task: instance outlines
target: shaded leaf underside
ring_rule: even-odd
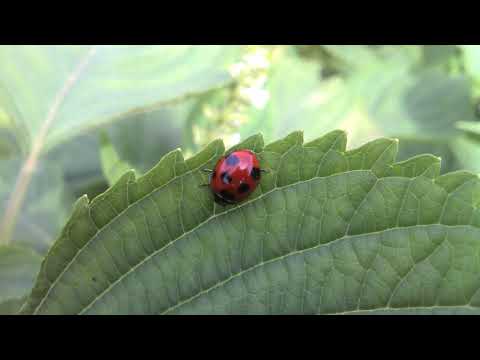
[[[346,135],[340,131],[334,131],[310,143],[303,144],[303,133],[295,132],[281,140],[264,147],[262,136],[253,136],[234,148],[248,148],[258,152],[262,167],[270,169],[253,195],[245,203],[224,207],[215,204],[209,190],[198,186],[207,180],[202,168],[211,168],[224,152],[223,142],[215,141],[199,154],[185,161],[179,149],[169,153],[148,173],[136,180],[131,172],[125,174],[114,186],[91,202],[85,196],[78,200],[71,218],[44,261],[34,289],[22,313],[47,314],[227,314],[324,314],[374,312],[478,312],[480,301],[479,178],[471,173],[459,172],[439,176],[440,160],[432,155],[423,155],[395,164],[398,142],[391,139],[379,139],[354,150],[346,151]]]
[[[102,125],[106,125],[129,114],[157,108],[163,104],[214,88],[223,86],[231,80],[226,68],[240,57],[242,46],[213,46],[169,45],[151,46],[129,45],[121,46],[103,45],[89,46],[85,45],[77,46],[25,46],[1,46],[0,51],[0,92],[5,96],[0,96],[0,104],[16,122],[16,126],[24,127],[31,141],[37,138],[45,122],[45,118],[63,85],[67,91],[58,99],[62,104],[47,134],[42,150],[46,151],[75,137]],[[75,67],[84,61],[84,65],[79,73],[75,74]]]

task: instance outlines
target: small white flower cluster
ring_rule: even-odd
[[[240,137],[239,128],[248,121],[248,112],[252,107],[256,109],[261,109],[265,107],[269,99],[269,92],[265,89],[270,65],[270,59],[272,51],[271,47],[263,46],[246,46],[246,52],[241,61],[230,66],[229,71],[235,82],[228,89],[222,90],[226,93],[225,98],[220,106],[209,103],[204,104],[202,108],[203,116],[209,120],[206,126],[195,125],[193,130],[195,143],[202,146],[209,142],[215,138],[222,138],[227,147],[234,145],[240,141]]]
[[[245,55],[242,61],[231,66],[230,72],[233,77],[239,79],[241,84],[238,90],[238,94],[242,99],[256,108],[261,109],[265,106],[269,99],[269,92],[264,88],[267,78],[267,72],[270,65],[268,57],[268,50],[261,47],[256,47],[252,52]]]

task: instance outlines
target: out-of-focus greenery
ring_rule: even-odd
[[[464,169],[480,173],[479,109],[480,87],[480,46],[318,45],[296,46],[0,46],[0,210],[3,216],[21,168],[37,140],[62,88],[72,85],[61,99],[53,121],[45,135],[26,194],[16,218],[14,229],[4,248],[24,249],[43,256],[57,237],[69,214],[75,199],[84,194],[92,198],[104,191],[127,168],[133,168],[139,174],[145,173],[167,152],[180,147],[188,157],[217,137],[230,146],[260,131],[268,143],[296,130],[304,130],[306,142],[334,129],[343,129],[349,134],[350,148],[382,136],[400,139],[400,160],[422,153],[430,153],[442,157],[442,172]],[[23,296],[20,290],[7,298],[1,296],[7,290],[0,289],[0,301],[14,301]],[[12,252],[5,251],[0,257],[0,265],[12,262]],[[29,269],[37,269],[39,262],[35,259]]]

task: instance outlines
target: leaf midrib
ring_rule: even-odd
[[[392,313],[401,311],[406,310],[412,310],[419,311],[423,310],[448,309],[457,310],[461,308],[477,311],[479,310],[479,307],[475,307],[468,304],[462,305],[445,305],[423,306],[414,307],[408,306],[395,308],[389,307],[385,307],[370,309],[361,309],[351,310],[343,312],[333,313],[318,313],[315,315],[352,315],[356,314],[361,315],[375,312],[384,311],[391,311]]]

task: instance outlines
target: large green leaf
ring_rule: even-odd
[[[130,111],[157,106],[162,103],[174,100],[192,93],[201,92],[226,83],[230,80],[226,67],[239,56],[239,46],[38,46],[0,46],[0,83],[9,97],[0,97],[0,103],[7,111],[14,112],[15,117],[27,127],[30,138],[34,138],[42,127],[58,92],[66,85],[67,92],[61,94],[61,103],[55,118],[45,140],[45,148],[61,143],[80,133],[109,122]],[[74,71],[80,63],[79,72]]]
[[[202,170],[213,165],[224,152],[223,142],[216,140],[200,153],[185,162],[179,150],[167,154],[153,170],[136,180],[131,172],[127,173],[108,191],[90,202],[85,196],[77,201],[71,218],[44,261],[35,286],[23,310],[27,314],[191,314],[224,313],[244,314],[329,314],[365,311],[404,312],[478,313],[480,306],[480,236],[480,178],[464,171],[439,176],[440,160],[432,155],[423,155],[395,164],[398,142],[391,139],[378,139],[352,151],[345,151],[346,137],[342,131],[336,131],[303,145],[303,133],[297,132],[264,147],[262,136],[253,136],[237,146],[258,152],[262,167],[270,169],[255,192],[245,203],[223,207],[215,204],[209,189],[198,186],[206,180]]]

